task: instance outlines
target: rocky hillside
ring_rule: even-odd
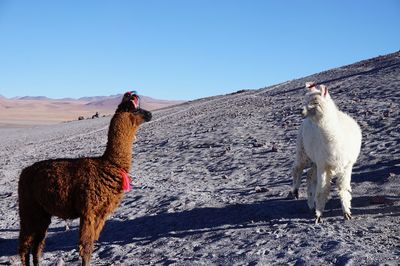
[[[364,61],[262,89],[245,91],[193,101],[154,112],[154,119],[139,130],[138,139],[133,148],[133,190],[126,194],[120,206],[107,222],[93,255],[93,265],[356,265],[397,265],[400,260],[399,216],[400,206],[400,52]],[[330,200],[325,210],[323,224],[315,225],[312,213],[308,211],[304,183],[301,188],[299,201],[286,199],[291,186],[291,167],[293,163],[297,131],[302,119],[300,114],[306,80],[326,84],[338,107],[355,118],[363,130],[362,151],[352,175],[353,201],[353,220],[344,222],[338,197],[333,187]],[[16,187],[19,172],[22,167],[45,158],[91,156],[100,155],[104,150],[109,117],[95,120],[34,128],[29,131],[14,129],[0,129],[0,152],[5,155],[0,162],[1,208],[0,264],[13,264],[17,262],[16,251],[18,232],[17,198]],[[78,221],[69,222],[69,229],[65,230],[65,222],[54,218],[48,236],[43,261],[46,265],[60,263],[76,265],[79,261],[77,247]]]

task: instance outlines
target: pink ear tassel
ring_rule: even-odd
[[[310,92],[317,90],[316,85],[318,85],[314,82],[306,82],[306,88],[308,88]]]
[[[328,89],[325,85],[321,85],[320,88],[321,88],[321,92],[324,97],[326,97],[328,93]]]
[[[139,105],[138,107],[138,99],[139,98],[135,97],[132,99],[132,103],[134,104],[135,109],[138,109]]]
[[[129,192],[132,188],[130,184],[131,180],[131,179],[128,174],[129,173],[127,173],[122,169],[121,168],[120,175],[121,173],[122,183],[122,187],[125,192]]]

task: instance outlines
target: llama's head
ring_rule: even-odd
[[[139,103],[138,99],[136,95],[130,98],[127,98],[125,93],[123,100],[118,106],[116,113],[128,113],[133,125],[138,126],[143,123],[146,122],[150,121],[152,117],[152,113],[144,109],[140,108],[138,103]]]
[[[307,93],[305,99],[305,104],[303,108],[303,113],[302,111],[304,117],[308,117],[315,121],[318,121],[332,109],[335,105],[330,96],[328,89],[325,85],[318,85],[313,82],[306,82]]]

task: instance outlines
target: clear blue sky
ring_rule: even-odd
[[[43,95],[54,98],[118,94],[130,89],[137,89],[141,94],[161,99],[192,99],[231,92],[241,89],[254,89],[286,81],[372,57],[400,50],[400,0],[309,1],[279,0],[274,1],[262,0],[141,0],[91,1],[69,0],[40,0],[34,1],[0,0],[0,94],[7,97]]]

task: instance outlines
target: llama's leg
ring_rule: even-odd
[[[296,143],[296,149],[295,162],[292,169],[293,184],[292,189],[288,197],[290,198],[294,198],[298,199],[299,197],[299,188],[301,184],[301,178],[303,170],[310,162],[310,160],[305,152],[303,142],[302,132],[302,128],[300,128],[297,138]]]
[[[82,265],[87,266],[85,265],[90,265],[90,259],[93,249],[94,237],[95,233],[94,226],[94,221],[93,217],[89,216],[85,217],[81,217],[80,222],[80,227],[79,248],[79,253],[82,259]]]
[[[100,234],[103,228],[107,218],[108,214],[104,214],[103,216],[99,217],[97,217],[95,225],[94,234],[94,239],[95,241],[99,239]]]
[[[301,184],[301,178],[303,170],[306,167],[307,163],[305,160],[303,160],[297,156],[296,161],[293,167],[292,172],[293,182],[291,194],[290,193],[289,197],[298,199],[299,197],[299,188]]]
[[[316,213],[316,223],[321,223],[322,221],[321,217],[324,210],[325,206],[330,190],[331,185],[330,182],[330,176],[326,170],[324,169],[320,169],[320,167],[317,167],[317,182],[315,200],[316,210],[315,215]]]
[[[43,212],[40,216],[37,214],[38,215],[36,219],[37,221],[36,223],[37,227],[35,231],[35,235],[34,236],[32,249],[33,259],[33,264],[35,265],[39,265],[39,260],[41,256],[44,245],[46,233],[49,225],[51,221],[51,216],[43,211]]]
[[[33,240],[33,233],[27,226],[23,226],[21,222],[21,227],[19,237],[19,246],[18,250],[21,260],[21,264],[24,266],[30,265],[30,253]]]
[[[338,175],[337,182],[338,193],[341,200],[341,203],[344,216],[345,220],[349,220],[352,218],[350,209],[351,207],[351,201],[352,197],[351,192],[352,192],[351,187],[351,179],[352,167],[348,167],[343,174]]]
[[[307,202],[310,209],[311,210],[315,211],[315,199],[317,180],[317,169],[316,164],[312,164],[312,167],[308,170],[307,175],[307,192],[308,198]]]
[[[89,216],[80,219],[80,236],[79,249],[79,253],[82,259],[82,266],[86,266],[90,265],[90,261],[93,250],[94,245],[94,241],[98,240],[100,233],[102,230],[106,220],[108,214],[103,214],[103,215],[93,218]]]
[[[34,239],[35,231],[35,226],[36,224],[35,217],[37,206],[32,198],[28,197],[31,195],[27,192],[19,195],[19,210],[20,222],[19,243],[18,252],[20,256],[22,266],[30,265],[30,255]]]

